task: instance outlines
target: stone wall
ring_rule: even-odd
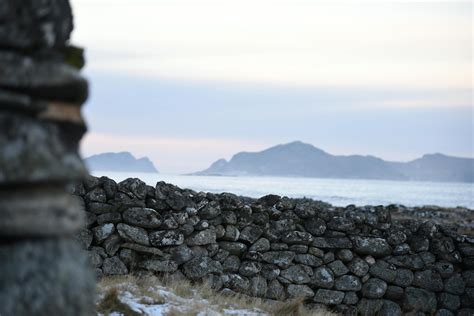
[[[90,177],[84,183],[72,187],[71,191],[84,206],[87,216],[87,226],[77,238],[87,250],[99,276],[133,273],[171,274],[176,277],[184,277],[194,281],[206,281],[219,290],[237,292],[258,297],[280,300],[304,296],[308,304],[316,306],[325,305],[336,311],[351,315],[399,315],[403,312],[416,312],[440,315],[473,315],[474,308],[474,238],[457,234],[454,227],[441,227],[429,221],[422,222],[414,220],[392,221],[391,213],[397,206],[357,208],[353,206],[338,208],[325,203],[304,199],[292,199],[271,195],[256,199],[245,198],[226,193],[212,194],[183,189],[161,182],[152,187],[137,179],[128,179],[117,184],[111,179]]]

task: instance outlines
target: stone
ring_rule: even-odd
[[[223,249],[227,251],[231,254],[234,255],[241,256],[247,251],[247,247],[245,244],[238,242],[233,242],[221,241],[223,242],[219,242],[219,246]]]
[[[93,202],[104,203],[108,200],[107,199],[105,191],[101,188],[97,187],[90,191],[84,196],[84,200],[89,203]]]
[[[383,300],[379,299],[372,299],[362,298],[359,302],[357,306],[358,315],[370,316],[374,316],[378,315],[383,306]]]
[[[344,262],[348,262],[352,261],[353,257],[353,254],[351,250],[347,249],[341,249],[336,252],[336,257],[342,261]]]
[[[360,291],[362,287],[362,284],[358,277],[350,275],[343,275],[335,280],[335,288],[336,290],[347,291]]]
[[[177,271],[178,267],[178,265],[175,261],[171,260],[146,259],[148,260],[144,260],[139,263],[139,267],[153,272],[164,272],[168,273]]]
[[[115,234],[114,234],[110,236],[103,242],[103,246],[107,255],[111,257],[114,256],[119,249],[122,242],[119,236]]]
[[[388,262],[398,267],[406,268],[412,270],[421,270],[425,265],[424,261],[422,259],[417,253],[413,255],[392,256],[391,258],[387,259],[387,263]]]
[[[240,258],[234,255],[229,255],[224,261],[222,265],[224,273],[225,272],[238,272],[241,263]]]
[[[455,311],[459,309],[461,305],[461,302],[459,296],[443,292],[439,294],[438,299],[438,307],[444,308]]]
[[[334,275],[332,271],[329,268],[325,267],[319,267],[314,270],[314,274],[311,281],[311,285],[315,285],[313,286],[317,288],[322,288],[331,289],[333,286],[335,281],[334,280]]]
[[[141,228],[136,227],[121,223],[120,223],[118,224],[117,225],[117,230],[121,238],[122,238],[127,241],[129,241],[133,243],[136,243],[147,246],[150,244],[147,231]]]
[[[382,260],[378,260],[370,267],[369,272],[373,277],[379,278],[387,282],[393,282],[395,279],[397,275],[396,267]]]
[[[298,231],[291,231],[282,235],[281,240],[285,243],[289,245],[299,244],[304,245],[308,245],[312,243],[313,241],[313,237],[310,233]]]
[[[137,178],[128,178],[117,184],[117,190],[140,200],[145,200],[147,192],[147,187],[145,183],[139,179]]]
[[[268,239],[264,238],[259,238],[249,249],[249,251],[266,252],[270,250],[270,242]]]
[[[324,248],[339,249],[344,248],[351,249],[352,247],[352,242],[346,237],[315,237],[312,246],[319,248]]]
[[[263,233],[263,230],[259,227],[255,225],[252,225],[244,227],[240,233],[239,239],[246,242],[252,244],[258,240]]]
[[[285,289],[281,283],[277,280],[275,279],[269,282],[266,295],[267,298],[275,300],[279,300],[281,301],[285,299],[286,298]]]
[[[113,275],[124,275],[128,273],[128,270],[124,263],[116,256],[110,258],[106,258],[103,262],[102,267],[103,274],[108,276]]]
[[[283,269],[284,269],[288,268],[291,264],[295,256],[295,252],[285,251],[271,251],[263,254],[263,261],[267,262],[268,263],[274,264]]]
[[[407,269],[399,269],[398,268],[396,277],[393,281],[394,284],[399,286],[402,287],[407,287],[411,285],[414,279],[414,275],[412,271]]]
[[[152,247],[148,247],[143,245],[132,243],[124,243],[119,246],[122,248],[124,248],[135,251],[135,252],[145,254],[163,257],[165,256],[162,251],[156,248]]]
[[[117,223],[121,222],[122,218],[120,213],[116,212],[113,212],[109,213],[105,213],[101,214],[96,217],[96,220],[99,225],[106,223]]]
[[[319,236],[323,235],[326,230],[326,223],[322,219],[314,217],[310,218],[309,218],[304,221],[304,226],[307,232],[311,233],[314,236]]]
[[[129,208],[123,212],[123,219],[125,223],[138,227],[150,229],[159,228],[162,223],[160,219],[159,213],[154,210],[150,208],[146,208],[132,207],[134,208]]]
[[[359,299],[356,293],[354,292],[346,292],[344,297],[343,304],[352,305],[354,305],[358,303]]]
[[[425,270],[423,271],[417,271],[414,275],[413,286],[425,289],[430,291],[437,292],[442,291],[444,287],[443,281],[440,275],[436,271],[432,270]]]
[[[183,264],[183,272],[189,279],[194,280],[200,279],[208,274],[212,273],[221,274],[223,271],[222,265],[217,261],[213,260],[208,257],[197,257]]]
[[[359,258],[354,258],[348,265],[350,272],[359,277],[362,277],[366,275],[369,271],[369,266],[366,261],[363,260]]]
[[[298,244],[294,244],[289,247],[289,250],[294,252],[298,254],[306,254],[308,251],[309,247],[306,245]]]
[[[392,254],[396,256],[409,254],[411,250],[409,245],[405,243],[397,245],[396,245],[393,250]]]
[[[192,250],[187,246],[183,244],[178,246],[174,247],[170,250],[171,258],[179,265],[180,265],[191,260],[194,256],[194,254]]]
[[[115,232],[115,228],[114,224],[108,223],[110,224],[105,224],[92,228],[92,231],[95,239],[97,243],[101,243],[103,241],[113,233]]]
[[[302,264],[313,267],[318,267],[322,265],[323,263],[323,261],[321,259],[314,256],[310,254],[296,254],[294,258],[294,262]]]
[[[110,213],[114,211],[114,208],[111,204],[92,202],[94,203],[88,203],[87,206],[88,211],[93,212],[91,213],[99,214]]]
[[[398,286],[389,285],[387,288],[385,295],[386,298],[391,300],[398,301],[402,299],[404,294],[404,289]]]
[[[262,264],[258,262],[249,261],[245,261],[243,262],[242,262],[239,269],[238,270],[240,275],[247,277],[251,277],[257,274],[261,271],[262,267]]]
[[[236,241],[238,240],[240,236],[240,232],[238,228],[235,226],[231,225],[227,225],[225,229],[225,233],[223,237],[224,240],[232,241]]]
[[[434,315],[437,316],[454,316],[454,314],[450,311],[446,309],[438,309]],[[460,313],[457,315],[461,315]]]
[[[383,300],[383,303],[378,315],[383,316],[400,316],[402,315],[402,311],[399,305],[392,301],[388,300]]]
[[[412,251],[417,252],[421,252],[428,251],[429,247],[429,239],[423,236],[413,236],[410,241],[410,247]]]
[[[405,293],[403,301],[403,308],[405,312],[416,312],[418,311],[426,313],[435,313],[437,306],[437,302],[436,295],[432,292],[422,289],[411,287],[405,288]]]
[[[335,276],[340,276],[348,273],[349,271],[349,269],[345,266],[343,262],[339,260],[336,260],[327,265],[333,272]]]
[[[221,214],[221,209],[218,203],[214,201],[212,201],[202,208],[203,209],[198,210],[199,217],[203,219],[211,219],[216,217]]]
[[[376,278],[372,278],[362,285],[362,295],[367,298],[374,299],[382,298],[384,295],[387,289],[387,283],[384,281]]]
[[[332,230],[346,232],[351,231],[355,229],[355,225],[353,221],[349,218],[348,218],[337,216],[331,218],[331,220],[327,223],[327,227]]]
[[[203,245],[213,244],[216,243],[216,232],[214,228],[213,229],[209,229],[203,230],[198,232],[186,239],[186,244],[190,246]]]
[[[444,285],[444,290],[449,293],[457,295],[461,295],[464,293],[465,287],[465,283],[461,275],[462,274],[457,273],[445,280]]]
[[[166,231],[155,231],[150,233],[149,236],[150,241],[151,245],[158,247],[167,246],[178,246],[184,243],[184,235],[181,233],[176,231],[170,230],[171,231],[164,230]]]
[[[390,231],[389,234],[387,238],[388,243],[393,246],[396,246],[402,244],[407,240],[407,236],[404,231],[400,230],[392,230],[394,231]]]
[[[134,268],[137,261],[137,256],[135,252],[133,250],[129,249],[121,249],[119,252],[119,256],[120,260],[126,264],[126,266],[131,267],[129,268]]]
[[[242,293],[245,294],[250,290],[250,282],[248,278],[240,276],[239,274],[227,274],[223,276],[223,280],[224,286],[238,293]]]
[[[256,297],[263,297],[266,295],[267,291],[267,283],[266,279],[260,276],[254,276],[250,281],[250,292],[251,296]]]
[[[309,271],[303,267],[305,267],[306,266],[300,265],[293,265],[288,268],[283,270],[281,270],[280,277],[281,277],[287,280],[292,283],[301,284],[306,284],[310,282],[311,281],[311,277],[309,273],[308,272],[313,270],[309,269]]]
[[[328,305],[336,305],[341,304],[344,298],[344,292],[324,289],[318,289],[314,297],[314,302],[320,303]]]
[[[474,287],[474,270],[469,270],[467,271],[463,271],[462,274],[463,279],[465,283],[465,286],[472,287]]]
[[[318,248],[314,247],[309,247],[308,249],[308,253],[315,256],[319,258],[322,258],[324,255],[324,251]]]
[[[433,254],[438,255],[449,253],[453,252],[456,249],[453,241],[452,238],[446,237],[442,238],[437,238],[432,240],[431,242],[431,246],[430,250]],[[461,246],[460,248],[461,252],[463,252],[463,248]],[[466,255],[466,252],[462,254]]]
[[[281,271],[277,266],[270,264],[263,264],[262,269],[260,273],[265,279],[270,280],[270,281],[275,279],[279,276]]]
[[[357,236],[351,239],[354,244],[354,251],[359,254],[366,255],[371,255],[377,258],[386,256],[390,255],[392,251],[391,247],[385,239],[376,237],[369,237]]]
[[[314,297],[315,293],[314,292],[310,287],[306,285],[302,285],[290,284],[287,288],[287,293],[288,298],[292,299],[296,298],[309,299],[313,297]]]

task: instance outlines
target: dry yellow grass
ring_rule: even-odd
[[[186,302],[186,308],[184,309],[180,306],[178,301],[175,301],[176,305],[168,309],[167,316],[175,316],[179,315],[190,316],[194,316],[209,309],[215,312],[223,312],[227,309],[240,309],[254,311],[255,315],[264,314],[278,316],[328,316],[333,314],[327,311],[321,310],[311,310],[305,307],[302,298],[284,302],[280,302],[270,301],[239,294],[222,294],[215,291],[206,283],[192,283],[186,280],[177,280],[169,278],[159,278],[155,277],[141,278],[136,278],[132,276],[105,277],[98,283],[98,288],[101,298],[98,303],[98,311],[106,315],[117,308],[115,311],[120,312],[127,316],[142,315],[136,312],[130,313],[118,299],[118,295],[119,291],[128,291],[139,296],[143,296],[140,302],[147,305],[156,305],[169,303],[177,298],[169,297],[164,297],[161,291],[155,290],[160,286],[175,294],[177,297],[190,300]]]

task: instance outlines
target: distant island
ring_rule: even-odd
[[[389,162],[373,156],[352,155],[346,156],[332,155],[311,145],[298,141],[286,144],[278,145],[259,152],[241,152],[236,154],[228,161],[221,159],[213,163],[208,169],[194,173],[194,175],[256,176],[285,176],[331,178],[396,180],[419,181],[468,182],[474,182],[474,159],[447,156],[439,153],[427,155],[409,162]]]
[[[91,170],[102,171],[125,172],[137,172],[158,173],[158,171],[154,165],[148,157],[144,157],[139,159],[135,158],[131,153],[127,152],[121,152],[117,153],[109,152],[94,155],[89,157],[84,160],[87,166]]]

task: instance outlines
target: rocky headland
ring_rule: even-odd
[[[70,187],[70,191],[82,206],[88,224],[77,237],[89,256],[98,276],[133,274],[141,276],[165,275],[194,282],[208,282],[216,291],[242,294],[272,300],[285,300],[302,296],[309,307],[324,307],[345,315],[400,315],[405,312],[420,315],[472,315],[474,311],[474,239],[472,233],[472,211],[464,209],[408,208],[397,206],[335,207],[323,202],[305,199],[293,199],[272,195],[256,199],[241,197],[228,193],[216,194],[197,192],[161,182],[152,187],[137,179],[128,179],[119,183],[107,178],[88,177],[84,182]]]

